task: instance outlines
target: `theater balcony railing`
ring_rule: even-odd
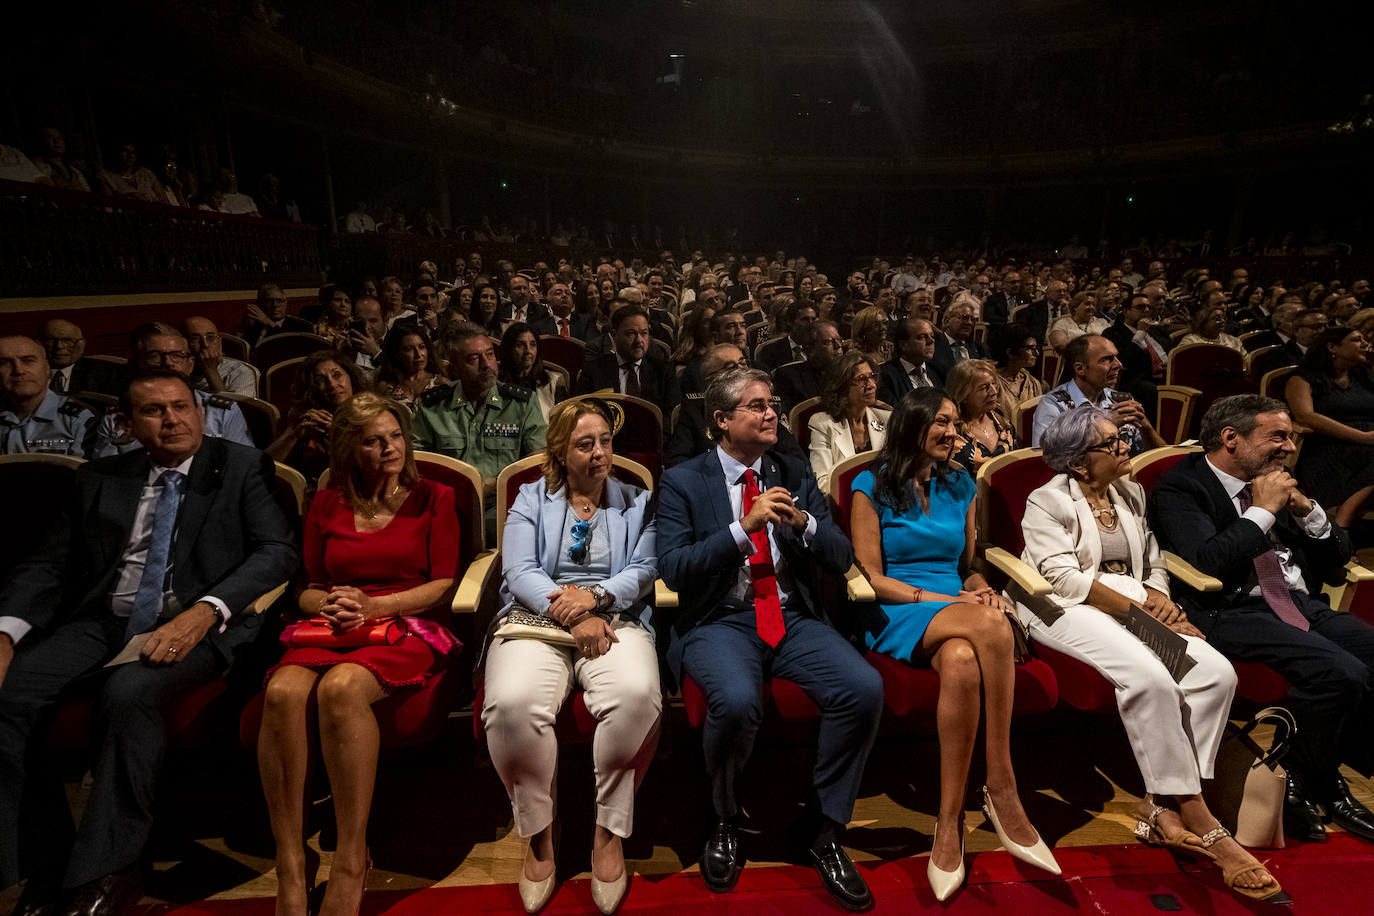
[[[236,216],[50,188],[34,184],[0,181],[0,298],[39,296],[252,289],[265,281],[302,286],[318,285],[321,276],[320,233],[316,226]]]

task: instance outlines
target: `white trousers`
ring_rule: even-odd
[[[1114,685],[1118,708],[1147,791],[1155,794],[1190,796],[1201,792],[1201,779],[1210,779],[1236,687],[1236,675],[1229,661],[1202,639],[1187,636],[1187,655],[1197,664],[1177,683],[1156,655],[1108,614],[1088,606],[1075,606],[1049,625],[1032,613],[1022,613],[1034,640],[1092,666]]]
[[[623,838],[632,833],[634,796],[657,747],[662,700],[654,638],[637,622],[616,621],[613,626],[619,640],[600,658],[573,660],[571,652],[534,639],[493,639],[487,655],[482,718],[490,755],[511,801],[517,833],[524,838],[542,831],[553,821],[558,749],[554,726],[558,712],[576,685],[583,690],[587,709],[598,721],[592,744],[596,794],[596,824]]]

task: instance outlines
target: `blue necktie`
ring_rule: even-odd
[[[170,548],[180,502],[180,491],[184,476],[179,472],[170,470],[163,473],[158,482],[162,489],[155,508],[151,537],[139,586],[135,596],[126,631],[126,640],[133,636],[153,629],[161,613],[164,599],[164,587],[169,560]]]

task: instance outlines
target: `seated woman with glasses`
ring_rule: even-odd
[[[1216,305],[1200,307],[1191,317],[1189,323],[1190,331],[1179,340],[1178,345],[1205,344],[1226,346],[1243,354],[1246,352],[1240,339],[1224,331],[1227,318],[1227,311],[1224,302]]]
[[[938,901],[948,899],[963,883],[963,808],[970,763],[982,718],[985,722],[986,783],[982,793],[984,809],[1004,848],[1016,858],[1059,875],[1057,861],[1028,819],[1020,801],[1011,759],[1009,735],[1015,677],[1013,632],[1005,614],[1012,606],[990,588],[975,564],[974,481],[968,473],[950,460],[956,441],[957,406],[940,390],[922,387],[906,394],[894,411],[885,444],[869,470],[855,477],[850,529],[857,562],[877,594],[878,604],[863,636],[868,648],[911,664],[932,666],[941,678],[936,727],[940,745],[940,804],[927,875]]]
[[[854,350],[837,359],[826,374],[821,394],[821,409],[812,414],[808,424],[810,433],[809,453],[813,472],[820,490],[828,495],[830,488],[830,474],[833,467],[845,459],[861,452],[881,448],[884,442],[890,410],[875,406],[877,401],[878,367],[870,357],[861,351]]]
[[[656,575],[655,532],[650,492],[612,478],[612,430],[606,409],[593,399],[559,403],[550,417],[542,479],[522,486],[507,517],[503,542],[502,621],[514,611],[549,618],[571,633],[573,646],[566,647],[537,639],[493,636],[485,657],[485,698],[480,712],[492,761],[511,799],[516,832],[530,841],[518,884],[526,912],[535,913],[551,898],[555,887],[554,826],[558,745],[553,723],[575,686],[582,688],[587,709],[598,721],[592,745],[596,793],[596,824],[592,846],[592,897],[603,913],[613,913],[627,892],[629,879],[621,842],[633,829],[634,797],[656,748],[661,708],[660,683],[649,599]]]
[[[1230,663],[1207,643],[1168,594],[1168,574],[1146,516],[1146,496],[1141,486],[1129,479],[1130,453],[1107,412],[1087,405],[1058,415],[1040,437],[1045,461],[1058,474],[1030,495],[1023,518],[1024,559],[1050,583],[1054,593],[1017,607],[1034,640],[1096,668],[1115,688],[1119,711],[1148,792],[1138,805],[1136,832],[1144,841],[1216,861],[1226,884],[1245,897],[1266,900],[1281,892],[1277,881],[1219,825],[1201,796],[1201,780],[1211,778],[1237,681]],[[1177,681],[1155,653],[1132,632],[1132,616],[1141,612],[1184,638],[1190,667]]]
[[[990,458],[1010,451],[1016,447],[1016,440],[1009,421],[1002,415],[1000,408],[1000,389],[994,364],[986,360],[969,359],[960,361],[951,370],[945,386],[950,399],[959,406],[959,418],[955,425],[958,438],[953,459],[973,474]]]
[[[309,355],[297,371],[293,384],[294,403],[282,425],[283,433],[264,450],[271,457],[301,472],[312,485],[329,464],[330,456],[329,435],[334,413],[342,404],[366,387],[360,370],[355,363],[333,350],[321,350]]]
[[[995,358],[999,391],[999,404],[1004,418],[1015,421],[1017,406],[1027,400],[1044,395],[1045,386],[1035,373],[1040,364],[1041,344],[1032,332],[1023,324],[1013,323],[994,336],[990,354]]]
[[[418,689],[441,671],[458,643],[442,624],[423,616],[441,604],[457,573],[459,529],[452,489],[420,478],[413,458],[409,411],[397,402],[366,392],[336,405],[330,426],[330,484],[315,495],[305,521],[303,558],[308,584],[298,597],[299,612],[307,619],[282,638],[293,645],[269,673],[258,745],[258,763],[276,848],[278,913],[306,914],[309,881],[302,813],[306,809],[312,743],[330,778],[338,838],[321,913],[342,914],[358,912],[370,863],[365,839],[381,738],[372,706],[395,692]],[[400,638],[380,639],[383,630]]]

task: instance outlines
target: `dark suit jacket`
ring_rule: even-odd
[[[1162,549],[1172,551],[1204,573],[1220,578],[1224,587],[1218,592],[1199,592],[1177,583],[1176,594],[1195,626],[1205,633],[1228,608],[1262,600],[1246,594],[1253,585],[1253,559],[1270,548],[1269,541],[1254,522],[1241,519],[1217,477],[1206,464],[1204,453],[1188,454],[1159,480],[1151,500],[1151,524]],[[1344,579],[1344,568],[1353,553],[1349,535],[1333,522],[1331,537],[1319,540],[1306,535],[1286,510],[1278,514],[1272,532],[1291,551],[1303,574],[1310,595],[1320,601],[1320,583],[1338,583]]]
[[[641,397],[658,405],[664,412],[665,425],[669,419],[668,415],[676,402],[676,373],[671,365],[647,354],[641,361],[640,370]],[[614,351],[584,365],[578,381],[578,393],[589,393],[609,388],[623,394],[620,378],[619,357]]]
[[[895,356],[879,367],[878,399],[895,408],[905,394],[913,390],[913,385],[899,358]],[[926,365],[926,372],[936,387],[943,387],[944,375],[929,360]]]
[[[584,342],[589,332],[595,330],[595,323],[585,315],[574,312],[569,316],[569,327],[571,338]],[[560,336],[556,317],[551,314],[532,323],[531,326],[537,336]]]
[[[1164,377],[1155,378],[1149,354],[1133,341],[1135,331],[1118,319],[1102,333],[1116,346],[1122,365],[1122,370],[1118,387],[1134,395],[1142,404],[1148,412],[1153,413],[1157,400],[1157,385],[1163,383]]]
[[[982,318],[990,325],[1007,324],[1012,306],[1009,304],[1007,294],[1000,290],[991,294],[983,304],[982,309]],[[1025,301],[1018,297],[1017,304]]]
[[[1032,336],[1043,343],[1046,339],[1050,322],[1048,303],[1043,298],[1032,301],[1018,316],[1017,322],[1027,327]]]
[[[936,370],[942,379],[948,377],[949,373],[957,361],[954,356],[954,352],[943,331],[937,331],[934,356],[927,363]],[[986,347],[970,338],[966,345],[968,352],[968,358],[977,359],[986,359],[988,355]]]
[[[1292,338],[1283,344],[1284,349],[1295,365],[1300,364],[1305,355],[1297,343],[1295,338]]]
[[[115,396],[120,396],[126,386],[128,374],[117,365],[100,360],[82,358],[73,365],[68,393],[72,394],[85,391]]]
[[[753,360],[753,366],[767,372],[772,373],[779,367],[796,360],[788,337],[784,336],[760,346]]]
[[[668,586],[679,593],[679,608],[665,615],[669,665],[681,680],[681,637],[692,628],[730,613],[720,604],[734,585],[744,559],[729,529],[734,519],[717,451],[712,450],[664,472],[659,497],[657,553],[660,573]],[[817,520],[817,530],[809,545],[803,545],[801,533],[790,526],[776,527],[772,533],[795,584],[788,608],[830,622],[817,599],[821,569],[841,575],[853,564],[853,546],[834,523],[808,465],[771,450],[762,457],[760,490],[781,484],[791,492],[800,507]]]
[[[549,309],[540,302],[530,301],[526,305],[527,323],[533,325],[550,314]],[[512,322],[513,306],[509,301],[503,301],[498,308],[497,316],[503,327]]]
[[[665,466],[672,466],[709,451],[714,445],[707,431],[708,426],[704,411],[704,400],[698,395],[683,400],[665,452],[664,461]],[[786,426],[780,423],[778,427],[778,439],[775,449],[778,453],[786,455],[799,462],[809,462],[808,458]]]
[[[822,386],[823,374],[805,360],[784,364],[773,370],[773,392],[780,400],[783,413],[788,414],[801,402],[820,395]]]
[[[227,663],[232,661],[235,649],[253,638],[261,624],[257,616],[239,614],[255,598],[294,576],[299,560],[296,537],[273,496],[273,463],[264,453],[217,438],[205,436],[191,466],[178,515],[173,549],[171,591],[185,609],[207,594],[222,599],[234,615],[224,633],[212,629],[208,638]],[[16,616],[31,624],[38,632],[49,632],[76,615],[109,613],[109,600],[150,466],[144,449],[86,462],[77,472],[75,491],[52,538],[16,569],[0,593],[0,616]]]

